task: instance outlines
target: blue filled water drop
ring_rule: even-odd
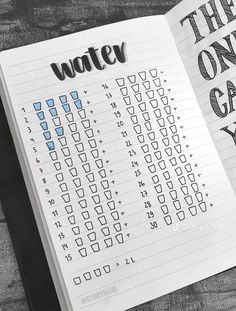
[[[50,151],[55,149],[55,145],[53,141],[49,141],[51,142],[47,142],[46,144],[49,150]]]
[[[44,120],[45,118],[44,112],[42,111],[40,112],[38,112],[37,115],[40,120]]]
[[[79,99],[78,92],[76,91],[72,91],[70,94],[73,100],[75,100]]]
[[[41,106],[41,102],[37,102],[33,104],[33,106],[35,110],[36,111],[37,111],[41,110],[42,104]]]
[[[66,113],[70,112],[71,110],[71,109],[69,104],[66,104],[62,105],[63,108]]]
[[[49,111],[52,117],[58,116],[57,115],[57,109],[56,108],[53,108],[49,109]]]
[[[50,131],[45,132],[43,133],[44,137],[46,140],[50,140],[51,139],[51,135]]]
[[[40,124],[43,130],[48,130],[48,125],[46,121],[42,122]]]
[[[61,95],[63,96],[59,96],[59,98],[61,102],[62,103],[66,103],[67,101],[67,96],[65,95]]]
[[[54,99],[50,99],[46,100],[46,102],[48,106],[49,107],[53,107],[54,105]]]
[[[58,136],[60,136],[64,135],[64,131],[63,127],[59,127],[55,129],[56,132]]]
[[[78,101],[74,101],[74,103],[77,109],[81,109],[82,108],[82,104],[81,100],[76,100]]]

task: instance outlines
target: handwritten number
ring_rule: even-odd
[[[51,199],[47,202],[51,205],[54,205],[55,204],[55,200],[53,199]]]
[[[123,121],[119,121],[117,122],[116,122],[118,127],[120,127],[124,126],[124,122]]]
[[[114,102],[113,102],[110,104],[113,109],[117,108],[117,104]]]
[[[157,222],[155,221],[151,222],[150,223],[150,229],[153,230],[158,228]]]
[[[149,218],[154,218],[154,214],[153,211],[151,211],[147,212],[148,219]]]

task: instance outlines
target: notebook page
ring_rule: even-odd
[[[211,6],[204,0],[197,0],[193,1],[183,1],[177,7],[170,11],[167,17],[172,32],[192,85],[216,146],[232,184],[234,191],[236,190],[236,165],[235,167],[236,155],[235,124],[236,119],[234,94],[235,94],[235,52],[236,45],[233,33],[235,29],[236,23],[235,17],[233,17],[236,13],[235,1],[231,1],[231,6],[225,1],[216,0],[211,2]],[[184,21],[182,27],[180,21],[195,10],[194,20],[197,26],[194,31],[188,19]],[[214,17],[204,17],[209,15]],[[227,50],[222,51],[222,47]],[[228,57],[231,52],[231,58]]]
[[[64,292],[65,298],[69,310],[107,310],[121,311],[157,297],[233,266],[236,253],[235,197],[211,139],[164,17],[150,17],[119,23],[10,51],[2,54],[1,63],[11,102],[12,125],[16,126],[19,138],[18,149],[25,155],[32,182],[35,187],[35,195]],[[89,47],[97,48],[100,61],[96,68],[90,57],[93,70],[82,73],[76,72],[75,77],[64,77],[59,73],[55,74],[50,64],[62,64],[85,54]],[[115,64],[106,64],[106,68],[99,70],[98,65],[103,66],[105,62],[101,50],[106,44],[109,58]],[[114,44],[122,51],[122,42],[124,53],[114,52]],[[75,73],[67,68],[67,76]]]

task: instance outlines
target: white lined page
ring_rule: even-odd
[[[58,259],[65,297],[71,302],[70,310],[124,310],[209,276],[232,266],[235,253],[235,198],[205,124],[164,17],[150,17],[116,24],[57,39],[4,53],[1,57],[1,64],[11,100],[14,121],[22,140],[23,153],[27,156],[29,166],[38,194],[38,207],[41,211],[52,241],[52,253]],[[127,63],[123,64],[116,63],[102,71],[92,71],[61,82],[54,76],[49,66],[52,61],[60,63],[84,53],[89,46],[101,47],[105,44],[121,44],[122,40],[126,42]],[[65,132],[58,136],[55,129]]]
[[[210,45],[214,42],[218,42],[226,48],[229,49],[223,38],[235,30],[236,20],[227,23],[227,17],[219,1],[217,0],[215,2],[220,18],[225,26],[210,34],[205,18],[198,8],[207,1],[196,0],[191,2],[185,1],[168,13],[168,20],[180,54],[182,58],[204,116],[219,153],[232,184],[234,190],[236,190],[236,169],[235,165],[236,155],[236,146],[234,142],[233,137],[221,129],[227,126],[230,131],[234,133],[235,129],[235,112],[228,113],[225,117],[219,117],[213,110],[210,103],[209,95],[211,90],[217,87],[224,93],[218,101],[221,110],[224,112],[223,104],[226,103],[229,111],[229,102],[227,90],[226,81],[229,80],[235,84],[235,66],[227,60],[225,62],[230,68],[221,74],[221,67],[215,52]],[[198,63],[198,55],[202,50],[206,50],[210,52],[214,58],[217,64],[217,75],[213,80],[207,81],[203,78],[199,70]],[[180,20],[186,16],[195,10],[197,14],[195,17],[199,29],[201,33],[206,38],[194,44],[196,39],[192,29],[187,20],[181,27]],[[234,0],[230,9],[234,15],[236,11]],[[233,49],[236,49],[235,40],[231,34],[231,41]],[[211,14],[213,12],[209,5],[208,4],[207,8]],[[218,29],[214,19],[214,27]],[[206,68],[210,68],[208,63]]]

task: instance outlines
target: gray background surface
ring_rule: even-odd
[[[0,50],[7,49],[55,37],[101,25],[140,16],[158,14],[164,13],[181,0],[145,0],[141,1],[135,0],[96,0],[92,1],[80,0],[0,0]],[[232,310],[236,310],[236,269],[232,269],[228,271],[175,292],[133,309],[133,311],[148,311],[152,310],[159,311],[188,311],[201,310],[205,311]],[[0,204],[0,311],[27,311],[28,309],[21,280],[3,212]]]

